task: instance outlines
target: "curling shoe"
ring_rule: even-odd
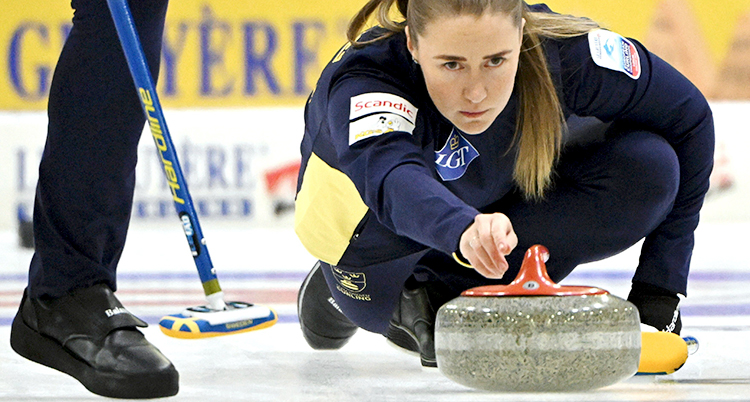
[[[638,309],[640,316],[641,323],[652,327],[659,331],[666,332],[670,332],[679,335],[682,327],[680,310],[679,309],[679,298],[676,294],[655,286],[639,282],[634,282],[627,300],[635,305]]]
[[[357,331],[358,327],[347,318],[340,309],[333,297],[323,275],[321,262],[317,262],[303,282],[298,295],[297,303],[299,322],[304,338],[313,349],[320,350],[333,350],[342,348]]]
[[[389,341],[398,346],[409,351],[419,353],[422,366],[427,367],[437,367],[434,342],[434,327],[436,312],[431,303],[426,286],[413,289],[403,289],[397,306],[390,321],[386,336]]]
[[[124,308],[107,285],[100,284],[92,287],[75,291],[58,299],[31,299],[25,292],[18,312],[12,324],[10,341],[12,349],[25,358],[68,374],[75,378],[93,393],[106,397],[135,399],[174,396],[178,391],[178,373],[170,361],[155,347],[147,341],[137,327],[147,327],[146,323],[132,315]]]

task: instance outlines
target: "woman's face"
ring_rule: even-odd
[[[468,134],[478,134],[484,132],[507,105],[513,90],[522,38],[522,27],[515,26],[510,16],[503,13],[485,13],[481,16],[463,15],[437,18],[426,25],[423,33],[414,40],[407,27],[407,45],[414,59],[420,64],[429,95],[439,111],[460,130]]]

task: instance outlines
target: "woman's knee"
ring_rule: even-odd
[[[662,209],[672,205],[678,191],[680,178],[679,162],[674,150],[668,142],[662,137],[649,132],[640,131],[624,134],[622,140],[615,140],[610,154],[613,161],[614,178],[620,178],[613,184],[620,187],[619,192],[641,206]]]
[[[580,242],[587,243],[583,238],[600,239],[614,250],[631,245],[655,229],[671,210],[678,190],[680,176],[678,160],[672,147],[661,137],[653,133],[641,131],[630,131],[610,136],[604,144],[567,153],[561,162],[561,184],[554,192],[549,202],[555,203],[540,209],[553,214],[566,214],[560,229],[550,231],[554,234],[566,230],[585,230],[586,236],[581,236]],[[521,218],[532,223],[531,228],[544,227],[539,219]]]

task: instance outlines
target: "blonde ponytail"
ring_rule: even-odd
[[[566,127],[563,111],[550,73],[542,44],[543,38],[554,38],[558,39],[579,36],[599,27],[596,23],[588,19],[549,13],[534,13],[525,8],[522,15],[526,20],[516,82],[516,86],[520,95],[515,138],[519,143],[514,175],[514,179],[527,199],[542,199],[546,191],[550,186],[555,165],[559,156],[563,131]]]
[[[369,0],[365,5],[351,20],[347,30],[347,38],[352,47],[358,48],[374,42],[391,36],[404,30],[404,24],[396,22],[391,19],[391,9],[395,3],[402,16],[406,16],[408,4],[408,0]],[[374,12],[377,11],[376,20],[380,26],[384,27],[388,31],[384,35],[368,41],[359,41],[359,36]]]

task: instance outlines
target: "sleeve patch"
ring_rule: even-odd
[[[414,124],[401,116],[396,114],[386,113],[378,113],[380,114],[371,115],[349,123],[349,146],[361,140],[372,137],[395,131],[407,132],[411,134],[415,128]]]
[[[590,48],[592,58],[597,65],[612,70],[622,72],[634,79],[638,79],[641,74],[641,69],[640,58],[637,49],[631,41],[615,33],[601,29],[589,32],[588,37]]]
[[[367,93],[351,97],[349,124],[349,146],[364,139],[395,131],[407,132],[412,135],[415,126],[415,121],[418,109],[406,100],[396,95],[385,93]]]

